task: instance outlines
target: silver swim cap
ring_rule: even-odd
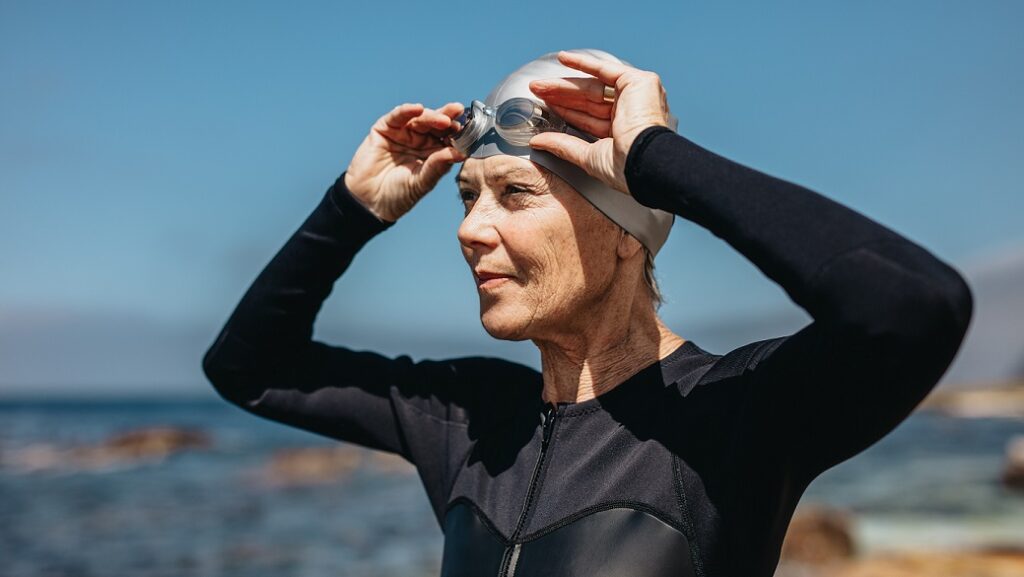
[[[468,147],[470,158],[481,158],[502,154],[530,160],[559,176],[573,187],[602,213],[636,238],[655,256],[667,239],[674,220],[673,213],[647,207],[636,201],[631,195],[623,193],[592,177],[579,167],[548,152],[508,142],[492,126]],[[593,77],[588,73],[568,67],[558,61],[556,52],[550,52],[524,65],[502,80],[489,94],[483,104],[495,110],[503,103],[515,98],[528,98],[542,105],[543,101],[529,89],[529,81],[557,77]],[[629,63],[601,50],[593,49],[573,49],[566,52],[589,54],[600,59],[630,65]],[[670,116],[671,129],[676,130],[678,122],[675,117]]]

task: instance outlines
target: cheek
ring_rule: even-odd
[[[607,283],[607,278],[614,264],[615,252],[616,252],[614,231],[607,230],[606,223],[598,222],[593,222],[587,230],[586,236],[578,240],[578,257],[581,274],[586,273],[588,286],[602,286]]]
[[[505,243],[511,257],[526,279],[526,297],[540,306],[562,302],[583,287],[582,263],[573,224],[563,210],[552,209],[536,210],[522,216],[505,236]]]
[[[617,227],[601,214],[593,215],[588,214],[588,218],[579,219],[574,230],[556,246],[563,247],[559,265],[562,285],[561,289],[563,301],[573,302],[566,308],[586,310],[605,295],[614,281],[616,261],[616,247],[618,240]]]

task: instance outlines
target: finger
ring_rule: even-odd
[[[575,109],[590,114],[599,118],[612,118],[613,103],[603,101],[604,84],[597,79],[563,78],[559,79],[534,81],[530,83],[530,89],[548,104],[553,104]]]
[[[429,109],[424,109],[420,115],[411,119],[406,126],[410,129],[422,133],[430,133],[436,130],[441,130],[449,128],[452,122],[452,118],[435,110]]]
[[[592,55],[566,51],[558,52],[558,58],[561,63],[569,67],[591,74],[607,85],[615,86],[618,78],[633,67],[619,63],[602,60]]]
[[[437,110],[441,113],[453,119],[456,118],[464,112],[465,106],[460,102],[449,102]]]
[[[589,101],[595,103],[604,103],[603,94],[605,84],[597,78],[583,78],[568,77],[564,78],[553,78],[534,80],[529,83],[529,88],[536,94],[544,98],[557,98],[561,100]]]
[[[465,107],[461,102],[450,102],[436,110],[452,121],[444,128],[432,130],[431,133],[440,139],[442,139],[446,136],[457,132],[462,126],[454,120],[464,113]]]
[[[458,151],[451,147],[446,147],[431,154],[424,162],[419,171],[418,177],[427,188],[433,188],[441,177],[448,172],[454,163],[459,162],[464,159]]]
[[[614,103],[596,103],[588,101],[570,100],[554,98],[544,98],[545,104],[550,108],[560,107],[563,109],[572,109],[588,115],[603,119],[613,119]]]
[[[574,136],[562,133],[546,132],[533,136],[529,142],[530,147],[549,152],[588,171],[585,163],[587,148],[591,145],[583,140]]]
[[[551,104],[552,110],[567,122],[577,128],[601,138],[610,136],[611,124],[611,120],[596,117],[590,114],[569,108]]]
[[[422,103],[405,103],[395,107],[389,112],[383,116],[378,120],[378,124],[383,128],[389,128],[398,129],[404,127],[407,122],[412,118],[418,116],[423,109]]]

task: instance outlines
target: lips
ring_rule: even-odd
[[[509,278],[515,278],[511,275],[489,271],[474,271],[475,276],[478,284],[479,285],[483,284],[490,280],[494,279]]]

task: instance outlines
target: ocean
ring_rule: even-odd
[[[0,401],[0,577],[18,577],[297,576],[422,577],[439,575],[443,538],[415,472],[360,465],[330,483],[274,485],[260,481],[272,457],[290,449],[338,447],[345,444],[255,416],[219,399],[195,401],[38,399]],[[957,418],[919,410],[884,439],[857,456],[825,472],[810,485],[801,502],[839,506],[854,513],[856,540],[866,552],[913,546],[939,547],[998,542],[1024,545],[1024,494],[1006,490],[999,481],[1008,440],[1024,433],[1024,420],[1007,418]],[[203,431],[211,441],[210,446],[181,450],[163,459],[114,462],[101,466],[78,467],[25,458],[76,445],[101,443],[115,432],[155,426],[183,427]],[[368,457],[372,452],[352,446],[352,452]]]

